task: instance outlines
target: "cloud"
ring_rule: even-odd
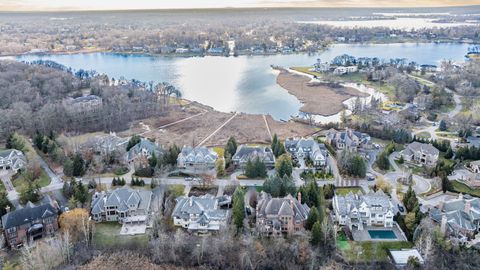
[[[471,5],[480,4],[480,0],[398,0],[394,1],[390,0],[159,0],[80,0],[0,0],[0,10],[13,10],[18,11],[41,10],[81,10],[130,9],[158,9],[181,8],[211,8],[234,7],[392,7],[397,6],[401,7],[410,6],[440,6],[463,5]]]

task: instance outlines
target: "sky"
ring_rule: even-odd
[[[404,7],[468,5],[480,5],[480,0],[375,0],[0,0],[0,11],[41,11],[64,10],[103,10],[136,9],[163,9],[216,8],[235,7],[239,8],[246,7]]]

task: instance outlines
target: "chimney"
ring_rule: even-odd
[[[297,197],[298,202],[301,204],[303,202],[301,201],[302,197],[301,192],[298,192]]]
[[[470,201],[466,201],[465,203],[464,210],[466,213],[469,213],[471,209],[471,203]]]
[[[440,228],[441,232],[445,235],[446,234],[447,226],[447,219],[446,215],[442,215],[441,224]]]
[[[11,209],[10,206],[7,205],[5,209],[6,209],[6,213],[9,213]]]

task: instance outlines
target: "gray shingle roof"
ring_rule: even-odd
[[[245,164],[248,160],[253,161],[258,157],[259,159],[265,163],[275,163],[275,158],[273,154],[271,149],[267,147],[254,146],[240,145],[237,150],[235,154],[232,158],[232,160],[235,160],[239,162],[245,162]]]
[[[184,196],[177,198],[177,203],[172,213],[172,216],[184,219],[188,219],[191,214],[202,215],[206,222],[210,220],[222,220],[226,219],[228,215],[228,210],[218,209],[218,199],[212,195],[208,194],[198,197],[186,197]]]
[[[27,206],[24,208],[13,211],[6,214],[2,217],[2,223],[4,230],[15,227],[25,224],[30,223],[38,219],[44,219],[50,217],[57,216],[57,211],[52,205],[48,204],[43,204],[38,206]]]
[[[435,148],[432,144],[426,144],[418,142],[413,142],[409,144],[406,149],[407,149],[413,153],[417,152],[421,152],[430,155],[437,155],[439,154],[439,150]]]

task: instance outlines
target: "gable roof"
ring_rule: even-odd
[[[433,156],[439,155],[439,150],[432,145],[433,144],[427,144],[414,141],[408,145],[407,144],[407,149],[413,153],[419,152],[424,153],[430,155],[435,155]]]
[[[15,227],[32,222],[39,219],[43,219],[57,215],[57,211],[52,205],[48,204],[41,204],[43,205],[35,206],[28,205],[25,207],[8,213],[2,216],[2,223],[4,230]]]

